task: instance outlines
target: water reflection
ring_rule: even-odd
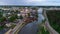
[[[38,23],[42,23],[42,20],[44,20],[44,16],[42,14],[43,8],[39,8],[38,11]]]
[[[38,21],[35,21],[28,24],[21,29],[21,32],[20,30],[18,34],[37,34],[38,26],[37,25],[43,22],[41,21],[45,19],[44,18],[42,14],[42,9],[40,8],[38,12]]]
[[[19,33],[20,34],[36,34],[38,28],[37,27],[38,24],[42,23],[42,20],[44,20],[44,18],[42,14],[42,9],[41,7],[38,11],[38,21],[34,21],[34,22],[28,24],[24,27],[22,29]],[[0,31],[0,34],[4,34],[8,29],[7,30],[3,29],[4,30]]]

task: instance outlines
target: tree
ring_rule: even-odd
[[[28,17],[30,17],[30,13],[28,13]]]
[[[10,22],[12,22],[17,18],[15,16],[11,16],[9,19]]]
[[[0,30],[3,30],[4,26],[0,26]]]
[[[36,14],[37,19],[38,18],[38,14]]]
[[[18,17],[18,15],[16,13],[15,16],[16,20]]]
[[[17,10],[15,12],[16,14],[21,12]]]
[[[23,17],[24,16],[20,15],[20,19],[23,19]]]
[[[1,17],[0,20],[0,22],[2,22],[6,20],[6,18],[5,17]]]
[[[3,15],[1,11],[0,13],[0,17],[4,16]]]

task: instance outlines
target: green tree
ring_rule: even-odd
[[[23,19],[23,17],[24,16],[20,15],[20,19]]]
[[[11,16],[9,19],[10,22],[12,22],[17,18],[15,16]]]
[[[6,20],[6,18],[5,17],[1,17],[0,20],[0,22],[2,22]]]
[[[15,16],[16,20],[18,17],[18,15],[16,13]]]
[[[28,17],[30,17],[30,13],[28,13]]]
[[[16,9],[15,14],[19,13],[21,12],[17,10]]]
[[[34,15],[38,18],[38,14]]]
[[[0,11],[0,17],[4,16],[3,15],[2,11],[1,13]]]
[[[3,30],[4,26],[0,26],[0,30]]]

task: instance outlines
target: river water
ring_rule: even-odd
[[[0,34],[3,34],[9,30],[9,28],[5,28],[7,29],[0,30]]]
[[[42,21],[44,18],[42,14],[42,10],[41,7],[38,11],[38,17],[39,15],[38,20],[39,21],[35,21],[33,22],[28,24],[21,29],[21,32],[20,30],[18,34],[36,34],[38,29],[38,26],[37,25],[41,23],[42,23]],[[0,31],[0,34],[4,34],[7,30],[10,30],[8,29],[4,29]]]
[[[42,14],[42,10],[41,7],[38,11],[38,17],[39,15],[38,20],[39,21],[35,21],[33,22],[28,24],[21,29],[18,34],[37,34],[38,26],[37,25],[41,23],[42,23],[42,21],[44,18]]]

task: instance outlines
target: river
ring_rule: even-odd
[[[38,20],[39,21],[35,21],[33,22],[28,24],[21,29],[18,33],[19,34],[37,34],[38,28],[38,26],[37,25],[41,23],[42,23],[42,21],[44,18],[42,14],[42,10],[41,7],[38,11],[38,17],[39,15]]]
[[[38,16],[38,21],[34,21],[34,22],[28,24],[21,29],[22,30],[17,33],[19,34],[37,34],[38,26],[37,25],[41,23],[42,23],[42,21],[44,18],[42,14],[42,9],[40,9],[38,10],[38,14],[39,18]],[[7,30],[10,30],[8,29],[4,29],[0,31],[0,34],[4,34]]]

